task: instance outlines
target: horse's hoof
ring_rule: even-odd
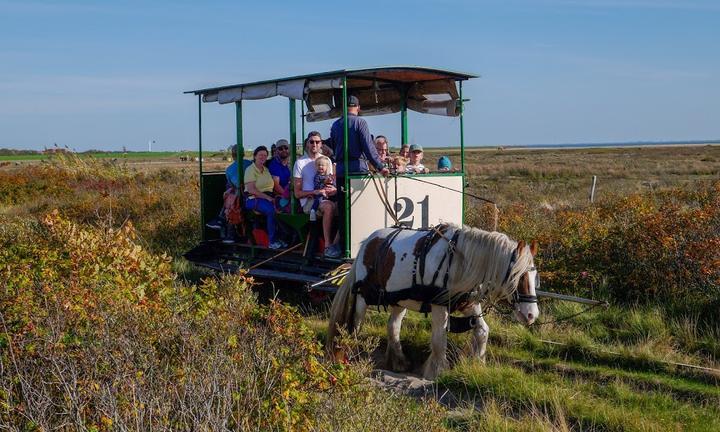
[[[425,365],[423,369],[423,377],[428,380],[435,380],[442,371],[447,368],[447,361],[443,360],[444,361],[436,361],[428,360]]]
[[[404,355],[397,355],[392,351],[388,350],[386,353],[386,367],[391,370],[395,372],[407,372],[410,368],[410,363]]]
[[[410,368],[410,362],[404,357],[400,358],[398,358],[393,361],[391,365],[391,369],[396,372],[407,372]]]

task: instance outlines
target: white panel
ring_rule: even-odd
[[[444,189],[440,186],[462,191],[463,179],[462,175],[437,175],[430,174],[417,176],[417,178],[439,185],[437,186],[416,181],[411,178],[401,177],[384,179],[380,176],[380,183],[385,190],[391,205],[395,206],[401,223],[412,228],[425,228],[445,222],[462,224],[462,194]],[[394,220],[386,211],[370,178],[351,179],[351,256],[356,256],[360,242],[377,229],[394,225]]]

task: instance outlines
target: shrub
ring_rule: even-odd
[[[421,410],[404,418],[397,413],[412,409],[415,403],[400,397],[386,398],[364,381],[367,368],[360,364],[326,364],[319,341],[295,309],[277,302],[259,306],[250,287],[253,281],[241,274],[206,280],[196,286],[177,283],[167,256],[152,254],[137,243],[133,224],[127,223],[118,229],[81,226],[53,212],[40,221],[10,220],[0,225],[0,428],[39,430],[66,428],[77,430],[283,430],[336,429],[338,420],[331,414],[361,412],[363,422],[342,425],[345,430],[381,429],[390,423],[403,430],[434,429],[441,420],[437,410]]]
[[[657,193],[636,194],[625,197],[612,198],[594,207],[556,211],[529,208],[523,205],[507,206],[501,214],[499,230],[518,238],[535,238],[541,242],[541,254],[537,259],[543,281],[557,290],[582,295],[599,295],[624,304],[660,304],[668,311],[681,315],[693,311],[701,314],[704,320],[715,319],[712,313],[720,304],[720,182],[693,190],[675,189]]]

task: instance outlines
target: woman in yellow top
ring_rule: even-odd
[[[253,153],[253,162],[245,171],[244,177],[245,191],[249,195],[244,204],[246,209],[256,211],[265,215],[267,222],[267,230],[270,244],[269,249],[277,249],[287,247],[287,244],[277,239],[277,229],[275,217],[275,209],[273,197],[270,195],[273,191],[275,183],[268,169],[265,165],[268,157],[268,149],[264,146],[258,146]]]

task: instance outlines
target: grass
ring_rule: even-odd
[[[621,303],[605,309],[595,309],[564,322],[550,322],[582,311],[585,306],[562,302],[543,302],[541,324],[527,329],[493,312],[486,317],[491,329],[486,366],[464,357],[469,335],[450,335],[453,368],[441,376],[439,383],[464,397],[459,406],[443,407],[432,401],[416,400],[365,387],[349,387],[348,392],[324,400],[324,408],[318,411],[318,423],[331,430],[359,430],[372,424],[391,429],[436,430],[719,430],[720,393],[717,375],[673,365],[671,361],[719,368],[720,324],[687,308],[673,313],[661,302],[647,304]],[[540,249],[544,264],[563,256],[562,268],[582,268],[590,262],[580,249],[593,227],[567,225],[562,233],[552,230],[561,220],[554,215],[575,212],[589,220],[600,205],[637,192],[655,198],[671,188],[695,191],[720,174],[720,146],[695,146],[688,147],[552,150],[474,150],[466,152],[471,192],[494,199],[501,206],[501,225],[513,229],[512,235],[529,238],[543,232],[566,236],[570,240]],[[209,274],[190,266],[179,255],[197,241],[197,167],[176,166],[178,154],[133,154],[134,165],[83,157],[74,161],[0,166],[0,226],[12,240],[16,221],[32,221],[55,208],[65,217],[84,228],[104,230],[132,222],[136,236],[133,241],[152,253],[168,252],[176,291],[198,287]],[[404,322],[402,342],[416,372],[428,354],[431,322],[420,314],[409,313]],[[314,339],[324,341],[327,322],[322,307],[300,308]],[[369,311],[363,334],[384,343],[387,313]],[[611,281],[594,274],[577,282],[587,296],[610,295]],[[210,320],[197,334],[215,344],[214,333],[226,338],[222,320]],[[222,354],[222,350],[211,353],[200,349],[193,352],[193,372],[198,378],[206,360]],[[598,175],[597,206],[590,206],[588,196],[591,175]],[[157,327],[178,340],[191,335],[158,323]],[[678,206],[697,207],[692,194],[679,194]],[[557,291],[561,285],[543,273],[543,289]],[[244,349],[237,356],[264,365],[267,359],[247,357]],[[426,160],[434,160],[441,152],[428,148]],[[468,221],[481,220],[471,204]],[[196,288],[194,293],[205,301],[213,297]],[[174,345],[163,338],[152,350]],[[129,342],[142,334],[138,332],[122,336]],[[253,327],[243,329],[243,338],[254,332]],[[204,389],[202,379],[188,383]],[[342,423],[337,419],[351,417],[356,420]],[[709,233],[719,230],[716,225],[709,224]],[[599,238],[608,239],[610,234],[600,231]],[[59,259],[55,251],[45,259]],[[8,298],[14,309],[18,300]],[[373,367],[362,363],[358,369]]]

